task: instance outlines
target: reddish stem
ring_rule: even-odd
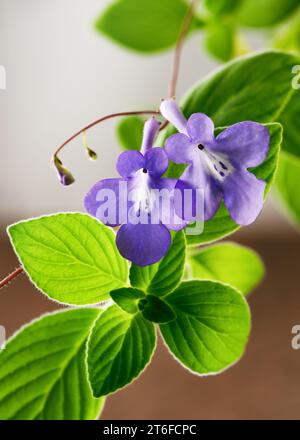
[[[117,117],[127,116],[144,115],[158,115],[161,113],[158,111],[150,110],[146,110],[144,111],[137,111],[125,112],[121,112],[110,114],[100,118],[86,126],[77,132],[69,138],[58,148],[54,154],[54,157],[57,156],[60,151],[68,144],[77,137],[91,128],[104,121]]]
[[[169,98],[174,98],[176,93],[176,89],[178,80],[180,65],[181,56],[184,42],[192,21],[194,15],[194,11],[197,0],[191,0],[189,8],[183,22],[178,38],[175,50],[174,55],[172,70],[170,83],[169,88]],[[170,123],[166,121],[160,126],[160,131],[164,130]]]
[[[0,289],[1,289],[6,286],[12,281],[16,278],[22,273],[24,272],[24,271],[23,267],[20,266],[13,272],[6,277],[1,281],[0,282]]]
[[[182,50],[185,38],[188,32],[194,15],[194,11],[197,0],[191,0],[191,2],[188,10],[183,22],[177,42],[174,54],[174,58],[173,62],[172,73],[169,89],[169,98],[173,98],[176,92],[176,88],[178,79]]]

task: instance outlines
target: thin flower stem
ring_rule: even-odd
[[[52,157],[56,157],[61,151],[64,147],[76,138],[91,128],[107,120],[117,117],[127,116],[142,115],[158,115],[161,113],[157,110],[158,111],[152,110],[147,110],[143,111],[122,112],[110,114],[100,118],[86,126],[77,132],[65,141],[56,151]]]
[[[189,8],[183,22],[182,26],[177,42],[174,54],[173,64],[172,71],[171,79],[169,89],[169,97],[172,98],[176,93],[176,89],[179,73],[180,64],[182,51],[184,42],[194,16],[195,6],[198,0],[191,0]]]
[[[181,28],[177,42],[174,54],[172,69],[171,78],[169,86],[169,98],[174,98],[176,94],[176,90],[179,74],[180,64],[183,46],[186,37],[190,27],[192,20],[194,16],[195,7],[198,0],[191,0],[191,2]],[[169,121],[165,121],[160,128],[160,132],[164,129],[169,125]]]
[[[13,272],[6,277],[1,281],[0,282],[0,290],[4,287],[6,287],[12,281],[17,278],[20,274],[24,272],[24,271],[23,267],[20,266]]]

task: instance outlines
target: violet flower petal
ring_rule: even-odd
[[[123,257],[140,266],[145,266],[153,264],[157,262],[163,258],[167,252],[171,243],[171,236],[169,231],[166,226],[159,224],[155,225],[149,224],[124,224],[119,230],[117,234],[116,243],[120,253]]]
[[[120,154],[117,162],[117,166],[116,167],[118,172],[122,177],[127,178],[131,177],[132,175],[140,169],[144,168],[145,164],[145,160],[143,155],[138,151],[134,150],[130,151],[125,151]]]
[[[120,206],[119,204],[121,195],[120,192],[120,182],[125,184],[124,187],[124,193],[123,198],[127,201],[127,182],[123,179],[117,178],[115,179],[105,179],[98,182],[93,186],[84,199],[85,210],[91,215],[95,217],[103,223],[113,227],[120,225],[122,221],[119,210]],[[107,203],[109,197],[111,197],[110,211],[104,210],[103,205]],[[128,210],[131,205],[128,201]]]
[[[204,144],[212,142],[214,139],[214,124],[212,120],[206,115],[202,113],[195,113],[188,119],[187,126],[187,131],[189,136],[194,143]]]
[[[185,171],[178,182],[177,181],[176,189],[180,189],[183,195],[182,198],[184,204],[182,205],[175,203],[176,213],[187,221],[207,221],[214,217],[220,206],[223,195],[222,191],[215,179],[210,175],[201,169],[198,174],[198,179],[195,179],[195,170],[192,164]],[[190,189],[190,194],[185,192]],[[204,207],[202,203],[204,197]]]
[[[270,137],[268,128],[258,123],[248,121],[235,124],[229,127],[218,136],[214,144],[210,147],[210,151],[218,152],[227,156],[232,164],[233,164],[238,168],[244,168],[255,167],[261,164],[265,159],[269,151]]]
[[[174,99],[165,99],[167,100],[163,100],[160,107],[160,111],[163,117],[171,123],[178,131],[182,133],[187,134],[187,121]]]
[[[169,158],[175,163],[180,164],[187,163],[192,163],[194,158],[195,152],[195,147],[190,138],[182,133],[178,133],[171,136],[166,140],[165,145],[165,150]]]
[[[167,228],[175,231],[179,231],[183,229],[187,226],[188,222],[187,222],[177,215],[175,204],[178,198],[174,199],[174,191],[178,180],[170,178],[162,178],[160,179],[151,179],[150,184],[152,189],[163,190],[160,194],[161,195],[156,201],[153,211],[158,212],[158,217],[163,225],[164,224]]]
[[[224,198],[225,205],[234,221],[239,225],[244,226],[248,225],[254,222],[261,211],[263,206],[265,189],[266,187],[266,182],[258,179],[250,172],[241,170],[241,171],[234,172],[225,179],[223,184]]]
[[[141,153],[144,154],[153,147],[154,141],[159,129],[160,123],[153,117],[145,122],[144,127],[143,133],[143,137],[141,149]]]
[[[146,152],[145,157],[145,167],[148,171],[151,176],[155,177],[159,177],[163,175],[166,171],[167,170],[169,161],[166,152],[161,148],[152,148]]]

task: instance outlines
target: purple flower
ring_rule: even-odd
[[[126,151],[120,154],[117,163],[117,170],[121,178],[101,180],[90,190],[85,199],[85,207],[88,212],[109,226],[117,226],[122,225],[118,231],[116,241],[119,250],[122,256],[136,264],[142,266],[153,264],[160,260],[168,251],[171,241],[169,229],[180,230],[187,225],[175,213],[173,194],[177,180],[160,177],[167,171],[169,159],[163,148],[153,148],[153,143],[159,127],[158,121],[153,118],[145,123],[143,140],[141,151]],[[169,205],[167,210],[158,192],[160,190],[166,190]],[[112,206],[113,216],[108,217],[108,197],[112,193],[114,197]]]
[[[226,129],[215,138],[213,121],[203,113],[195,113],[187,121],[174,100],[169,99],[162,102],[161,107],[161,114],[174,125],[180,133],[173,135],[166,140],[165,149],[170,159],[177,164],[187,164],[188,166],[178,182],[178,186],[182,186],[182,182],[187,186],[204,190],[205,210],[205,220],[209,220],[217,213],[223,197],[225,205],[234,221],[240,225],[247,225],[253,222],[261,211],[263,204],[266,182],[258,179],[247,168],[259,166],[266,157],[269,149],[270,137],[268,129],[259,123],[247,121],[235,124]]]

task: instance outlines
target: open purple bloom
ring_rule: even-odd
[[[165,149],[169,157],[173,162],[188,165],[177,184],[182,186],[182,182],[187,186],[204,190],[205,210],[205,220],[209,220],[216,214],[223,198],[225,205],[234,221],[240,225],[247,225],[253,222],[261,211],[263,204],[266,182],[258,179],[247,168],[259,166],[266,157],[269,149],[270,137],[268,129],[259,123],[248,121],[235,124],[226,129],[215,138],[214,133],[214,123],[209,117],[201,113],[195,113],[187,121],[174,100],[170,99],[161,102],[161,114],[174,125],[180,133],[175,134],[166,140]]]
[[[118,231],[116,241],[119,250],[122,256],[136,264],[142,266],[153,264],[160,260],[167,252],[171,242],[169,229],[178,230],[184,228],[186,224],[176,216],[172,196],[177,180],[164,178],[161,177],[168,168],[168,157],[163,148],[153,148],[153,143],[159,127],[158,121],[153,118],[145,123],[143,140],[141,151],[126,151],[120,154],[117,163],[117,170],[121,177],[113,179],[105,179],[100,181],[90,190],[85,199],[85,207],[88,212],[109,226],[117,226],[122,225]],[[169,204],[166,210],[157,190],[166,190]],[[108,200],[112,193],[114,202],[108,205]],[[107,215],[110,209],[113,215]]]

